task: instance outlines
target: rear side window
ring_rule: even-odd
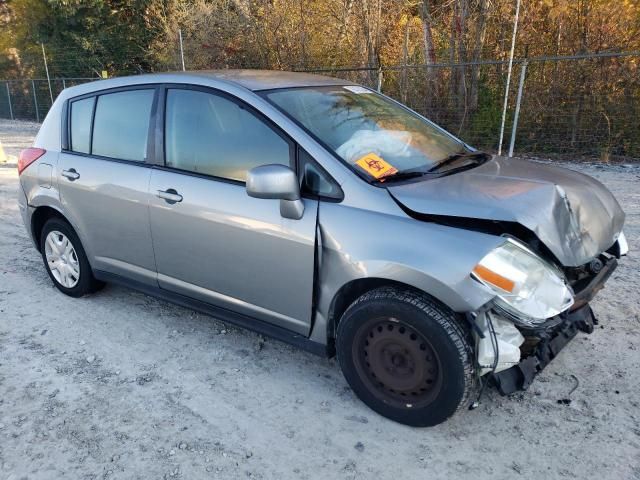
[[[90,138],[91,124],[95,99],[96,98],[92,97],[72,102],[71,106],[70,145],[70,150],[82,153],[90,153]]]
[[[232,180],[245,181],[248,171],[254,167],[269,164],[282,164],[290,166],[290,144],[259,118],[233,101],[221,96],[199,91],[178,89],[167,90],[165,136],[166,166]]]
[[[145,160],[151,111],[155,92],[154,89],[126,91],[100,95],[97,100],[93,131],[92,154],[118,159],[143,162]]]

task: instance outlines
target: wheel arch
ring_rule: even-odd
[[[407,283],[392,279],[379,277],[366,277],[352,280],[343,285],[335,294],[330,305],[327,326],[327,340],[330,352],[333,353],[338,323],[349,306],[358,298],[368,292],[381,287],[394,287],[411,291],[422,295],[426,295],[432,299],[448,308],[451,308],[440,300],[427,292]]]
[[[65,221],[71,225],[71,224],[61,211],[48,205],[44,205],[36,208],[31,216],[31,232],[36,248],[40,251],[40,238],[45,222],[51,218],[59,218]]]

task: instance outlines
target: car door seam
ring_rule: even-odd
[[[155,278],[156,285],[159,287],[158,272],[158,268],[155,250],[154,243],[152,224],[151,215],[151,206],[152,194],[151,192],[152,178],[154,171],[154,167],[149,168],[149,173],[147,189],[147,203],[146,205],[147,209],[148,223],[149,233],[151,241],[151,250],[153,257],[154,262]]]

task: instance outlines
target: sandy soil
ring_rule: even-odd
[[[602,180],[616,194],[628,215],[626,230],[632,250],[593,304],[602,325],[591,335],[580,334],[537,379],[529,391],[505,398],[490,390],[477,410],[461,414],[432,429],[413,429],[393,423],[368,410],[350,391],[335,361],[319,358],[250,332],[233,328],[211,318],[120,287],[108,286],[98,294],[80,299],[67,298],[53,287],[23,227],[14,197],[18,184],[15,169],[0,168],[0,479],[261,478],[267,479],[342,478],[380,479],[401,478],[511,479],[516,478],[640,479],[640,261],[635,253],[640,239],[640,167],[573,166]],[[0,139],[5,146],[28,134],[18,127],[3,130],[0,125]],[[568,406],[557,402],[569,396]],[[569,397],[577,379],[580,385]]]

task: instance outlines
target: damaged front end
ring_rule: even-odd
[[[512,158],[494,157],[492,160],[467,171],[430,180],[399,185],[391,183],[386,189],[407,214],[417,219],[465,229],[500,235],[507,233],[525,242],[561,265],[576,266],[584,265],[614,244],[623,227],[625,215],[617,201],[609,191],[595,179],[571,170]]]
[[[617,260],[628,251],[623,229],[625,215],[614,196],[597,180],[574,171],[543,164],[496,156],[490,161],[466,171],[422,182],[388,185],[387,190],[407,215],[423,221],[504,237],[504,242],[486,255],[473,269],[471,276],[486,287],[495,298],[481,310],[468,315],[474,329],[477,343],[476,349],[480,374],[492,377],[501,393],[506,394],[527,388],[533,379],[579,331],[591,332],[596,321],[589,303],[616,268]]]
[[[522,359],[519,363],[499,372],[492,373],[492,377],[499,392],[504,396],[521,390],[526,390],[532,383],[536,375],[542,371],[576,335],[579,330],[588,333],[593,333],[594,325],[598,323],[590,306],[587,304],[576,310],[563,314],[557,323],[550,328],[525,332],[524,342],[520,347]]]
[[[626,243],[623,236],[610,253],[604,253],[582,267],[565,269],[565,274],[574,292],[573,303],[570,308],[561,313],[535,325],[527,321],[523,321],[493,302],[468,318],[473,323],[476,340],[476,349],[480,375],[488,375],[503,396],[528,388],[537,374],[541,372],[576,335],[580,331],[591,334],[598,322],[589,304],[591,300],[604,285],[617,266],[617,258],[626,253]]]

